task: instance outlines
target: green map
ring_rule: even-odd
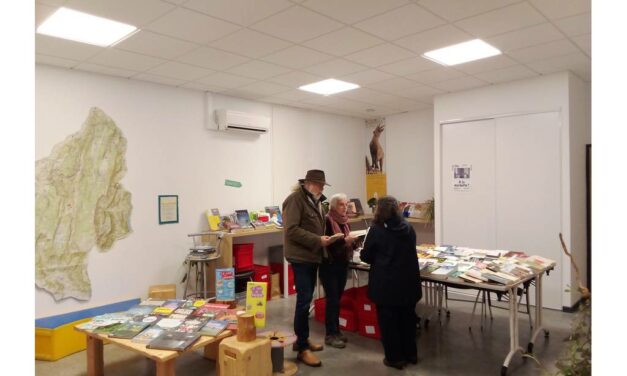
[[[95,245],[101,251],[108,251],[115,241],[130,233],[131,195],[120,183],[126,172],[126,140],[112,119],[98,108],[92,108],[81,130],[54,147],[49,157],[36,161],[36,253],[35,257],[36,277],[36,286],[50,293],[56,301],[71,297],[80,300],[88,300],[91,296],[91,285],[87,272],[88,254]]]

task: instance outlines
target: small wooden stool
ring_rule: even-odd
[[[241,342],[237,341],[237,337],[234,336],[223,339],[219,346],[219,355],[218,359],[219,365],[219,374],[223,376],[244,376],[249,375],[272,376],[271,348],[270,340],[261,337],[249,342]]]
[[[284,359],[284,348],[296,342],[297,337],[293,333],[281,331],[266,331],[268,332],[259,333],[258,338],[262,337],[270,340],[272,348],[271,355],[273,376],[291,376],[297,373],[298,367],[296,363]]]

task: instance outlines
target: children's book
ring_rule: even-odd
[[[266,206],[264,211],[268,213],[270,217],[270,221],[281,226],[283,224],[281,211],[279,206]]]
[[[242,228],[246,228],[250,227],[251,220],[248,211],[244,209],[245,210],[237,210],[235,211],[237,224]]]
[[[254,314],[254,319],[255,327],[260,328],[265,327],[266,315],[266,308],[267,282],[247,282],[246,308],[246,312]]]
[[[200,329],[199,334],[209,336],[216,336],[220,333],[226,328],[229,323],[228,321],[218,320],[210,320]]]
[[[157,337],[149,343],[148,342],[147,348],[154,349],[172,350],[179,351],[183,351],[192,345],[200,336],[198,333],[190,333],[169,331],[165,331]]]
[[[223,268],[219,269],[216,269],[216,300],[221,301],[231,301],[235,300],[235,282],[234,277],[235,273],[234,268]]]
[[[128,322],[123,324],[111,332],[110,337],[117,338],[129,339],[134,337],[151,325],[147,323],[137,322]]]
[[[175,329],[183,323],[183,320],[179,319],[163,318],[157,322],[154,326],[157,327],[167,330],[171,330]]]
[[[142,343],[146,344],[148,343],[157,337],[162,333],[164,332],[164,329],[159,328],[155,327],[149,327],[134,337],[133,336],[132,342],[138,343]]]
[[[186,332],[191,333],[199,331],[203,326],[207,323],[208,319],[200,317],[201,318],[186,319],[181,325],[176,328],[176,331],[181,332]]]

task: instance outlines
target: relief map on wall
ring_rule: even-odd
[[[35,256],[36,286],[50,293],[56,301],[71,297],[80,300],[88,300],[91,296],[91,285],[87,272],[88,253],[95,245],[102,251],[108,251],[115,242],[130,233],[131,195],[120,183],[126,172],[125,154],[127,141],[112,119],[98,108],[92,108],[81,130],[55,146],[49,157],[36,161],[36,252]]]

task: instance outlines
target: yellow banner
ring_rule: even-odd
[[[246,307],[246,312],[254,314],[255,327],[260,328],[265,327],[266,315],[267,287],[267,282],[247,282]]]
[[[386,195],[387,195],[387,191],[386,174],[382,173],[378,173],[374,174],[366,174],[366,197],[367,201],[374,197],[378,199]]]

